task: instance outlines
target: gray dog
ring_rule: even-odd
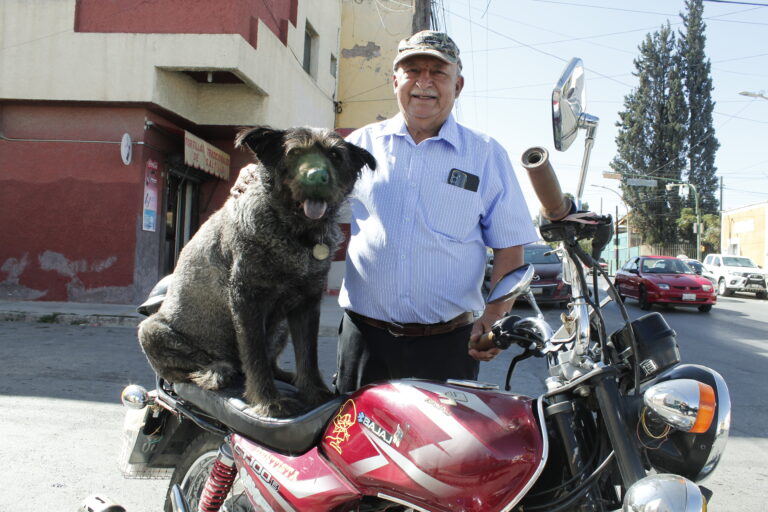
[[[294,415],[307,405],[319,404],[331,397],[318,368],[317,345],[321,300],[332,256],[343,238],[335,218],[340,205],[351,191],[365,164],[374,169],[376,160],[366,151],[343,140],[338,134],[327,130],[295,128],[283,131],[262,127],[240,131],[235,146],[248,148],[258,160],[251,170],[239,179],[232,197],[203,224],[181,253],[168,292],[160,310],[139,325],[139,341],[152,367],[160,376],[172,382],[190,381],[212,391],[233,385],[245,375],[245,398],[259,415],[278,417]],[[286,377],[275,360],[286,343],[286,319],[294,347],[297,372],[293,380],[305,403],[278,394],[273,378]]]

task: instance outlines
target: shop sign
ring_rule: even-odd
[[[159,166],[157,161],[149,158],[146,163],[144,181],[143,208],[143,217],[142,230],[155,232],[157,227],[158,182],[159,170]]]
[[[191,133],[185,131],[185,141],[184,160],[185,164],[204,171],[225,180],[229,180],[230,155]]]

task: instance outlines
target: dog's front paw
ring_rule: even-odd
[[[313,407],[316,407],[333,399],[337,396],[336,395],[323,386],[322,388],[315,388],[311,390],[307,391],[301,393],[302,399],[308,404]]]
[[[296,399],[287,397],[278,398],[258,403],[251,406],[253,413],[258,416],[277,418],[285,418],[299,415],[307,410],[306,404]]]

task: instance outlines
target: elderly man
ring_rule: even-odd
[[[523,263],[523,246],[538,239],[506,152],[493,138],[459,124],[450,112],[464,85],[458,48],[447,34],[424,30],[400,42],[394,62],[393,86],[400,112],[391,119],[362,127],[346,139],[370,151],[377,160],[377,170],[364,169],[351,198],[351,238],[347,253],[345,276],[338,302],[345,311],[339,331],[337,389],[344,393],[375,381],[412,377],[431,379],[477,379],[480,361],[492,360],[498,349],[480,352],[466,348],[470,340],[478,337],[508,312],[509,302],[484,306],[480,288],[484,273],[486,245],[495,249],[492,282]]]

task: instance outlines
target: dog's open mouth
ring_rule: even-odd
[[[316,220],[322,218],[325,213],[327,208],[327,203],[323,200],[311,199],[307,199],[302,202],[303,211],[306,217]]]

